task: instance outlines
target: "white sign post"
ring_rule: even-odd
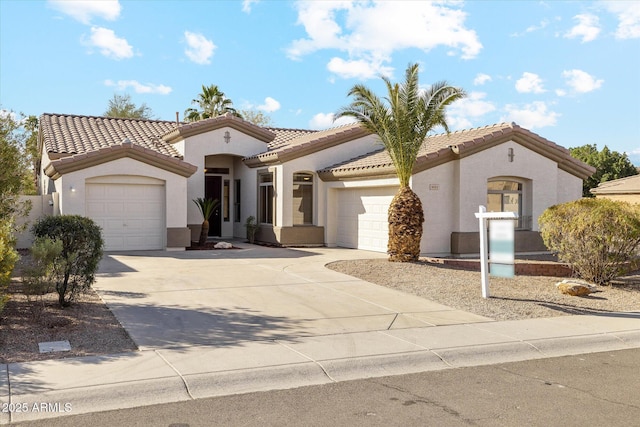
[[[487,221],[490,219],[517,219],[517,214],[513,212],[486,212],[485,206],[479,205],[479,212],[474,214],[479,220],[480,244],[481,283],[482,287],[482,294],[483,298],[489,298],[489,265],[488,248]]]

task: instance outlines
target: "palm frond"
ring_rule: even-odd
[[[410,64],[405,73],[405,81],[401,83],[392,83],[388,77],[381,77],[387,89],[386,96],[382,99],[365,86],[361,84],[354,85],[347,95],[354,98],[350,105],[337,110],[336,118],[347,116],[354,117],[367,130],[378,135],[393,161],[401,186],[408,186],[418,153],[428,133],[436,127],[441,125],[448,133],[449,130],[445,115],[446,107],[466,95],[462,89],[448,85],[445,81],[438,82],[423,91],[419,87],[418,64]]]

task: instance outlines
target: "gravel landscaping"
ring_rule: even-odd
[[[595,314],[614,311],[640,311],[640,274],[636,272],[609,286],[599,287],[599,292],[581,297],[562,295],[554,285],[565,278],[542,276],[517,276],[513,279],[499,278],[490,278],[490,299],[483,299],[481,293],[481,277],[479,272],[452,268],[426,262],[404,263],[389,262],[385,259],[339,261],[328,264],[327,268],[377,284],[425,298],[451,307],[498,320],[512,320],[576,314]]]

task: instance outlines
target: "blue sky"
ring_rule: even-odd
[[[421,64],[420,82],[425,86],[441,79],[465,89],[469,96],[448,110],[452,130],[513,121],[563,146],[572,147],[589,143],[627,153],[636,165],[640,165],[640,1],[484,1],[422,2],[324,1],[304,2],[257,0],[247,1],[36,1],[0,0],[0,107],[33,116],[48,113],[102,115],[114,93],[129,93],[136,104],[147,103],[157,119],[174,120],[176,111],[182,116],[203,85],[217,84],[238,109],[264,110],[278,127],[321,129],[332,126],[332,113],[350,101],[346,94],[355,83],[364,83],[383,96],[380,74],[400,81],[409,62]]]

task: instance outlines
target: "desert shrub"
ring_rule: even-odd
[[[12,227],[10,222],[4,222],[0,224],[0,313],[8,300],[8,296],[6,294],[6,288],[10,282],[12,273],[15,265],[19,258],[19,256],[15,249],[15,241],[12,235]]]
[[[583,199],[550,207],[539,218],[540,231],[544,242],[548,249],[558,254],[559,260],[568,263],[578,276],[593,283],[603,285],[627,271],[637,260],[640,243],[640,206],[606,199]]]
[[[30,308],[33,316],[36,320],[40,319],[45,305],[43,296],[55,290],[55,280],[58,266],[63,247],[61,241],[47,237],[38,237],[30,249],[31,258],[29,263],[23,267],[22,272],[23,292],[30,303]]]
[[[58,241],[62,244],[62,249],[59,255],[55,257],[51,267],[51,277],[57,293],[60,306],[65,307],[71,304],[81,292],[86,292],[95,281],[95,276],[104,246],[100,228],[92,219],[76,215],[47,216],[36,222],[32,228],[33,234],[38,238],[47,238]]]

